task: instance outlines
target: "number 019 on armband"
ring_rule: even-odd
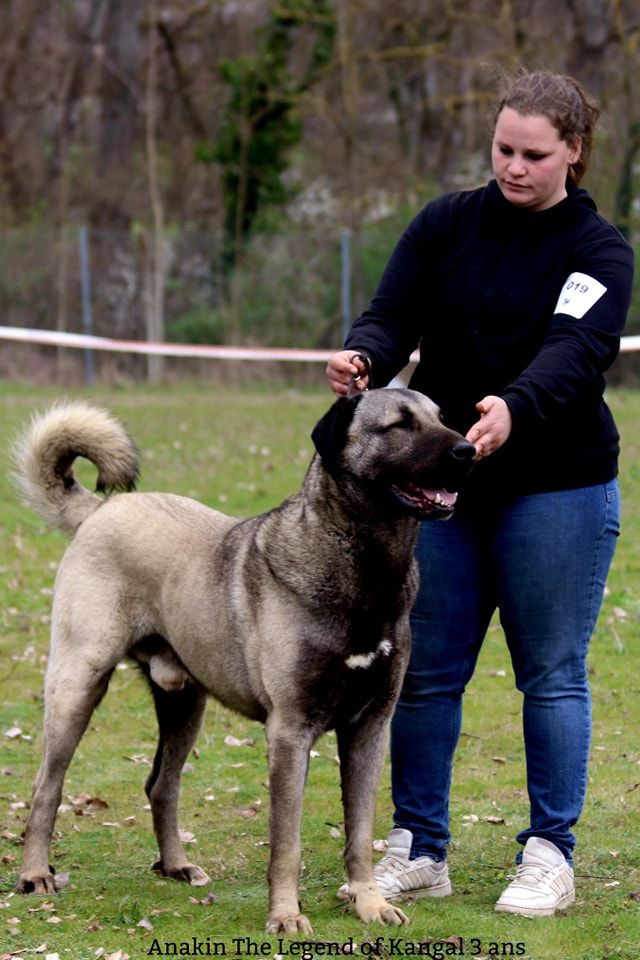
[[[580,272],[573,272],[568,278],[562,288],[554,313],[561,313],[580,319],[597,303],[606,292],[607,288],[595,278]]]

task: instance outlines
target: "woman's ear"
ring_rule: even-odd
[[[580,158],[582,150],[582,138],[578,137],[573,144],[570,145],[569,164],[572,165],[576,163]]]

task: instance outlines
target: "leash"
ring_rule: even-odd
[[[373,388],[372,375],[372,366],[370,358],[364,354],[359,352],[352,355],[351,360],[359,359],[364,364],[366,371],[366,375],[368,379],[368,385],[365,389],[365,391]],[[363,375],[357,374],[352,377],[349,384],[346,398],[350,399],[364,391],[357,390],[355,384],[363,378]]]

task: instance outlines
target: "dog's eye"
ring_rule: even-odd
[[[378,432],[383,434],[396,429],[410,429],[415,424],[415,418],[413,413],[409,408],[401,409],[396,419],[390,423],[382,425],[378,428]]]

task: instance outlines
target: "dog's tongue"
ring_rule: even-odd
[[[424,505],[429,504],[442,508],[450,509],[455,506],[457,499],[457,493],[448,491],[444,488],[434,489],[423,488],[413,484],[408,484],[401,489],[404,495],[415,501]]]

